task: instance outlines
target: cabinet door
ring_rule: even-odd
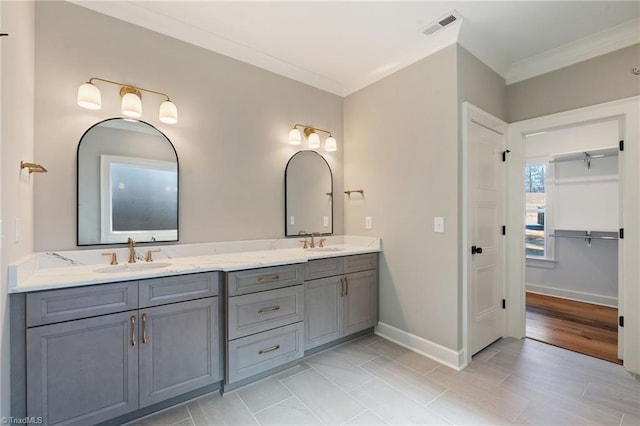
[[[45,425],[83,425],[94,424],[138,409],[138,358],[136,310],[92,318],[31,328],[26,331],[27,347],[27,416],[42,417]]]
[[[342,293],[343,287],[341,277],[332,277],[305,282],[304,286],[305,312],[305,330],[304,337],[306,350],[337,339],[341,337],[342,319],[341,321],[343,300]]]
[[[139,312],[140,334],[139,338],[140,364],[139,378],[140,382],[140,408],[216,382],[221,380],[220,357],[220,341],[218,296],[190,301],[141,309]]]
[[[376,280],[377,274],[375,270],[356,273],[345,275],[346,293],[344,300],[344,335],[348,335],[377,325],[377,285]]]

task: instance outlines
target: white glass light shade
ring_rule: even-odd
[[[314,132],[310,134],[309,133],[308,142],[309,148],[314,149],[316,149],[320,147],[320,139],[318,134]]]
[[[290,131],[289,136],[289,143],[293,145],[300,145],[301,143],[301,134],[299,130],[294,128]]]
[[[126,93],[122,98],[122,103],[121,110],[124,115],[131,117],[140,117],[142,113],[142,106],[140,97],[133,93]]]
[[[325,144],[325,150],[329,152],[336,151],[337,149],[337,144],[335,138],[334,138],[331,136],[330,136],[326,139]]]
[[[77,102],[79,106],[83,107],[88,109],[97,110],[101,108],[101,94],[99,90],[96,86],[91,83],[84,83],[79,87],[78,91]]]
[[[169,100],[165,100],[160,106],[159,118],[163,123],[173,124],[177,123],[178,118],[177,109],[174,103]]]

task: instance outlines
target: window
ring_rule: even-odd
[[[177,240],[177,213],[178,179],[176,163],[129,157],[101,155],[101,243],[124,242],[128,237],[142,241]]]
[[[549,221],[546,215],[548,204],[548,194],[546,186],[547,176],[547,167],[546,163],[538,163],[527,164],[525,168],[525,197],[526,206],[525,229],[525,251],[527,257],[544,258],[550,258],[549,247],[550,243],[545,236],[545,223]]]

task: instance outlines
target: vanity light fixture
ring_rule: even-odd
[[[301,145],[301,134],[299,128],[303,128],[303,132],[308,140],[308,145],[310,149],[315,149],[320,148],[321,143],[320,138],[317,132],[323,132],[329,135],[325,142],[325,150],[329,152],[337,150],[337,144],[336,140],[332,135],[330,131],[300,124],[295,124],[289,133],[289,143],[293,145]]]
[[[98,81],[115,85],[121,86],[120,95],[122,99],[121,110],[124,115],[131,117],[140,117],[142,114],[142,109],[141,92],[148,92],[166,97],[166,100],[160,105],[159,120],[165,123],[172,124],[176,123],[178,116],[176,107],[167,94],[160,92],[96,77],[93,77],[79,87],[77,99],[78,105],[88,109],[97,110],[101,108],[101,94],[98,88],[94,85],[94,81]]]

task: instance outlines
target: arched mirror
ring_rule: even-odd
[[[287,165],[285,172],[285,236],[295,236],[303,233],[310,234],[315,231],[325,235],[333,234],[333,205],[332,172],[326,160],[319,154],[314,151],[300,151],[292,156]]]
[[[77,245],[86,245],[126,243],[130,237],[137,242],[178,241],[178,161],[176,152],[171,142],[164,134],[148,123],[130,119],[113,118],[97,123],[86,131],[78,144],[77,157]]]

